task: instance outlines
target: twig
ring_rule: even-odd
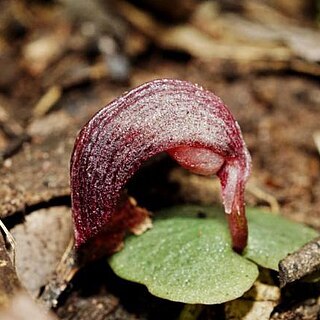
[[[39,117],[43,116],[51,110],[51,109],[57,102],[60,99],[62,92],[61,88],[58,86],[51,86],[53,87],[49,88],[34,107],[33,109],[33,113],[34,117]]]
[[[10,232],[4,224],[0,218],[0,228],[4,236],[6,247],[9,251],[11,261],[13,265],[14,268],[15,266],[16,248],[16,243],[14,238]]]
[[[10,301],[12,297],[17,291],[21,290],[21,285],[18,278],[13,265],[11,259],[8,254],[5,241],[0,233],[0,306],[7,305]]]
[[[65,291],[73,277],[80,267],[77,260],[77,255],[74,248],[74,240],[72,239],[69,244],[61,260],[56,269],[54,276],[49,281],[40,297],[40,299],[44,302],[45,306],[49,309],[57,307],[59,298],[64,291]]]
[[[266,192],[254,184],[249,182],[247,186],[247,191],[259,199],[264,201],[268,203],[270,206],[271,212],[275,213],[279,213],[280,209],[280,206],[276,198],[270,194]]]
[[[300,249],[292,254],[288,255],[287,257],[280,261],[279,266],[279,271],[280,287],[284,287],[289,283],[291,283],[302,278],[310,275],[314,273],[320,272],[320,236],[305,245]]]

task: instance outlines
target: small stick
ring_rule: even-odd
[[[279,273],[280,287],[282,288],[288,284],[307,276],[308,276],[316,272],[320,272],[320,237],[319,237],[306,244],[297,251],[292,254],[288,255],[287,257],[280,261],[279,266]]]
[[[16,243],[14,238],[10,232],[4,224],[0,218],[0,228],[4,236],[5,244],[9,252],[10,258],[13,265],[14,268],[15,266],[16,246]]]
[[[74,248],[74,239],[72,238],[67,247],[56,269],[55,273],[51,279],[45,287],[43,292],[39,298],[44,302],[45,306],[49,309],[57,307],[60,295],[64,292],[77,271],[82,267],[78,263],[77,254]]]
[[[14,267],[6,247],[5,238],[0,233],[0,308],[9,304],[14,294],[22,289],[22,287],[18,278]],[[2,230],[6,230],[4,233],[8,232],[10,234],[2,222],[1,221],[1,226]],[[12,240],[12,236],[10,235],[6,237]]]

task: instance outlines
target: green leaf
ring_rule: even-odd
[[[301,224],[288,220],[278,215],[275,215],[258,209],[248,208],[247,211],[247,215],[249,227],[249,238],[248,245],[244,253],[244,256],[262,266],[271,269],[278,271],[278,264],[280,260],[284,258],[289,254],[297,250],[306,243],[319,235],[318,232]]]
[[[262,266],[277,270],[278,262],[289,253],[297,249],[306,242],[317,236],[317,232],[304,226],[288,221],[283,218],[255,209],[248,209],[247,213],[249,224],[249,243],[244,257],[233,252],[231,248],[231,242],[225,217],[222,209],[215,207],[193,206],[180,206],[161,211],[156,215],[153,228],[140,236],[129,236],[125,241],[124,249],[110,257],[109,262],[115,273],[122,278],[146,285],[151,293],[162,298],[192,304],[214,304],[232,300],[240,296],[251,287],[258,275],[258,268],[249,259]]]
[[[152,294],[170,300],[193,304],[213,304],[220,303],[234,299],[240,296],[251,287],[258,275],[258,271],[256,265],[233,252],[230,245],[229,233],[223,221],[223,215],[216,209],[191,206],[189,207],[178,207],[167,210],[161,218],[155,219],[153,228],[139,237],[130,236],[126,239],[124,249],[110,258],[110,264],[115,273],[125,279],[140,283],[145,284]],[[207,213],[208,211],[213,214],[212,219],[197,219],[197,212]]]

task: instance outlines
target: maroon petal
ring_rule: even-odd
[[[122,189],[144,161],[165,150],[183,166],[193,172],[207,175],[216,173],[221,180],[223,200],[226,212],[229,216],[229,222],[234,249],[241,252],[247,243],[247,224],[245,219],[244,198],[244,187],[250,171],[250,156],[242,137],[239,126],[227,108],[219,98],[207,90],[186,81],[163,79],[144,84],[113,101],[101,110],[86,124],[77,137],[71,161],[71,185],[72,209],[75,228],[76,245],[79,246],[102,231],[116,212]]]

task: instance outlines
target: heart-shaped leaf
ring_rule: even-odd
[[[166,299],[188,303],[214,304],[223,302],[237,298],[250,288],[258,275],[258,270],[255,264],[243,258],[234,252],[231,247],[231,242],[228,230],[223,220],[223,214],[210,209],[218,218],[206,219],[197,218],[197,214],[207,214],[208,208],[188,207],[176,207],[158,214],[162,218],[155,219],[153,228],[139,237],[130,236],[126,239],[124,249],[110,258],[110,264],[116,274],[123,278],[146,285],[152,294]]]
[[[249,226],[249,239],[247,248],[245,249],[244,256],[262,266],[271,269],[278,271],[278,264],[280,260],[284,258],[290,253],[294,252],[306,243],[319,235],[318,232],[310,228],[277,215],[272,214],[255,208],[249,208],[247,214]]]
[[[124,249],[112,256],[109,261],[114,272],[122,278],[146,285],[151,293],[162,298],[187,303],[215,304],[235,299],[240,296],[251,287],[258,275],[257,266],[248,259],[268,268],[277,269],[278,262],[290,252],[296,250],[303,244],[317,235],[314,230],[286,220],[280,217],[266,213],[256,209],[248,209],[248,217],[250,234],[249,243],[244,257],[237,254],[232,250],[230,237],[222,209],[217,207],[189,206],[178,206],[159,212],[154,220],[154,228],[139,236],[127,236]]]

